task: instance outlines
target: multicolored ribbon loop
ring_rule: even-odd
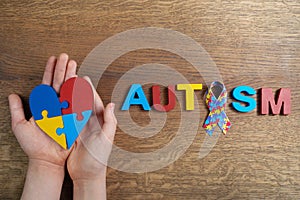
[[[225,112],[225,107],[227,100],[227,92],[225,87],[223,83],[216,81],[214,81],[211,85],[207,93],[206,98],[206,103],[208,107],[210,112],[207,118],[204,123],[203,127],[211,137],[216,126],[217,124],[225,135],[231,126],[231,123],[228,118]]]

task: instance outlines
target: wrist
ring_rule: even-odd
[[[25,184],[22,196],[22,199],[59,199],[62,186],[64,178],[64,167],[60,165],[53,164],[53,163],[42,160],[33,159],[29,159],[28,169],[27,171]]]
[[[63,180],[64,178],[65,171],[64,166],[55,164],[51,162],[37,159],[29,159],[28,170],[28,172],[33,171],[34,173],[41,174],[46,174],[49,176],[53,176],[53,178],[58,178]]]
[[[60,170],[64,171],[64,165],[55,164],[55,163],[49,161],[38,159],[33,158],[29,158],[29,166],[40,167],[45,168],[49,168],[49,170],[60,171]]]
[[[73,183],[77,182],[80,183],[84,182],[85,183],[87,182],[104,181],[106,180],[106,173],[107,169],[106,167],[102,168],[96,168],[92,166],[82,166],[78,167],[78,164],[76,167],[72,167],[75,163],[72,165],[71,166],[69,162],[68,164],[68,171],[73,182]]]
[[[105,175],[101,175],[94,178],[81,178],[75,179],[73,180],[74,188],[78,187],[79,188],[85,188],[94,187],[98,187],[102,186],[106,184],[106,173]]]
[[[73,195],[75,200],[78,199],[87,199],[91,200],[96,199],[106,199],[106,174],[104,175],[98,176],[94,178],[84,179],[77,179],[73,180],[74,190],[74,195]]]
[[[47,161],[34,159],[29,159],[28,169],[27,174],[27,176],[34,176],[39,178],[44,181],[50,181],[58,186],[62,186],[63,181],[64,179],[65,171],[64,166],[58,165]],[[43,180],[46,179],[48,180]]]

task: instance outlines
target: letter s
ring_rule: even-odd
[[[248,94],[249,95],[253,96],[252,95],[256,94],[256,92],[252,87],[248,86],[239,86],[234,89],[232,94],[234,99],[239,100],[237,101],[243,102],[248,104],[249,105],[245,106],[240,103],[236,102],[232,102],[232,105],[237,111],[242,112],[249,112],[255,109],[257,104],[255,99],[252,98],[241,94],[243,93],[243,92]]]

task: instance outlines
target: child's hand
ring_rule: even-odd
[[[11,94],[9,97],[9,104],[11,115],[12,125],[12,129],[20,145],[29,158],[29,162],[28,171],[26,176],[26,180],[23,192],[22,199],[59,199],[61,190],[62,183],[64,178],[64,166],[70,151],[62,149],[59,145],[43,132],[35,123],[32,117],[28,122],[25,118],[24,112],[21,100],[19,96],[15,94]],[[61,86],[64,81],[72,77],[76,76],[76,65],[75,61],[70,60],[66,54],[61,54],[59,58],[51,57],[49,59],[46,66],[42,82],[44,84],[51,85],[58,93]]]
[[[64,166],[65,161],[69,154],[69,151],[63,149],[54,141],[41,130],[35,123],[33,117],[28,121],[25,119],[24,112],[21,100],[19,96],[15,94],[11,94],[9,97],[9,102],[11,114],[12,122],[12,129],[17,139],[25,153],[27,154],[30,160],[40,160],[44,162],[48,162],[55,165]],[[51,85],[56,91],[58,93],[63,82],[69,78],[76,76],[76,62],[68,60],[68,56],[65,54],[61,54],[59,58],[51,57],[49,59],[46,66],[42,82],[44,84]]]
[[[67,162],[67,167],[74,184],[74,199],[106,199],[106,166],[111,150],[116,128],[117,121],[114,114],[114,104],[110,103],[104,108],[102,101],[94,88],[95,109],[85,128],[83,129],[74,145]],[[87,80],[91,83],[88,77],[83,77]]]
[[[21,100],[19,96],[15,94],[9,95],[9,100],[12,122],[12,129],[16,137],[22,148],[29,158],[29,165],[22,197],[22,199],[59,199],[62,184],[64,177],[64,165],[68,157],[67,167],[74,184],[74,199],[106,199],[106,164],[111,151],[117,123],[114,114],[114,104],[108,104],[105,109],[102,102],[96,91],[94,89],[95,101],[95,109],[91,117],[80,135],[70,150],[64,150],[54,141],[44,133],[40,129],[35,123],[32,117],[28,122],[25,118],[24,112]],[[61,54],[59,58],[50,57],[45,70],[42,83],[52,86],[58,94],[63,82],[72,77],[76,77],[76,61],[70,60],[66,54]],[[85,77],[89,82],[89,78]]]

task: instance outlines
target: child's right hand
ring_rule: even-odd
[[[114,114],[114,104],[110,103],[104,108],[102,101],[95,89],[94,89],[94,100],[95,108],[91,117],[83,130],[80,134],[73,146],[71,153],[67,161],[67,167],[74,184],[74,199],[106,199],[106,174],[107,162],[111,151],[115,133],[116,131],[117,120]],[[87,77],[83,77],[87,80],[91,83],[90,79]]]

